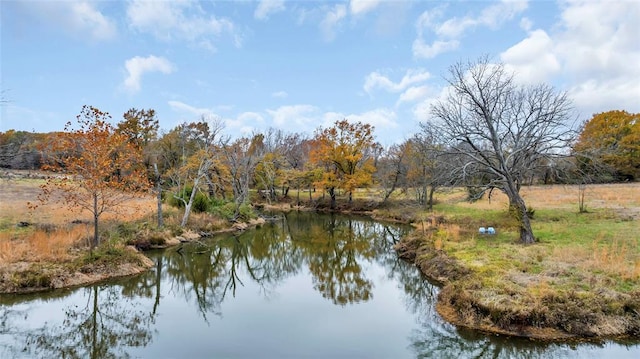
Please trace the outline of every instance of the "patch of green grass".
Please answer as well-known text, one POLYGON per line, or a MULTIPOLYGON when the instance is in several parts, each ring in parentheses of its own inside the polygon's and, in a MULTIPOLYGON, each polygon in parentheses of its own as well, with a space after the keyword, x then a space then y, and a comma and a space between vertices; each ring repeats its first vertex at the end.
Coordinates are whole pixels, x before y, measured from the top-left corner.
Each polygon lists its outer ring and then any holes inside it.
MULTIPOLYGON (((441 247, 447 254, 472 271, 473 275, 484 286, 504 289, 511 286, 515 276, 531 285, 544 281, 551 291, 572 291, 585 292, 587 297, 603 288, 624 293, 640 291, 640 234, 635 221, 620 221, 612 211, 605 209, 579 214, 570 209, 552 208, 538 208, 531 224, 538 240, 536 244, 525 246, 518 243, 517 222, 504 210, 491 210, 474 208, 473 204, 460 203, 441 203, 434 208, 438 214, 444 215, 448 223, 457 224, 460 228, 459 240, 453 241, 442 240, 441 247), (477 234, 479 226, 494 226, 498 234, 491 236, 477 234)), ((447 237, 439 234, 432 237, 432 241, 447 237)), ((524 285, 522 290, 527 291, 524 285)))

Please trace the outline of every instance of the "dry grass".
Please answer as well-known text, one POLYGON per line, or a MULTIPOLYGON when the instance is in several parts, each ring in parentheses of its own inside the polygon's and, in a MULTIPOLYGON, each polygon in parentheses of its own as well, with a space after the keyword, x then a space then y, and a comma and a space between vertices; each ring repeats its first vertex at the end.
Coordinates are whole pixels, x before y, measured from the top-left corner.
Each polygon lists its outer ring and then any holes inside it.
MULTIPOLYGON (((587 185, 585 191, 585 203, 588 209, 599 209, 608 208, 614 210, 632 210, 640 208, 640 183, 625 183, 619 184, 587 185)), ((526 186, 521 189, 521 194, 529 207, 534 208, 578 210, 579 187, 575 185, 553 185, 551 186, 526 186)), ((448 191, 437 196, 439 200, 452 203, 465 208, 486 209, 502 209, 508 207, 508 199, 505 194, 497 190, 493 191, 490 198, 487 194, 482 200, 474 203, 465 202, 466 193, 462 188, 448 191)))
POLYGON ((512 277, 509 273, 518 273, 518 278, 534 286, 543 281, 558 288, 569 289, 575 286, 595 289, 602 285, 629 292, 640 289, 640 234, 637 223, 640 218, 640 183, 587 186, 586 197, 590 213, 578 214, 578 186, 541 186, 523 187, 522 193, 528 206, 537 210, 532 224, 539 243, 530 247, 517 244, 518 234, 516 225, 506 212, 508 201, 504 194, 495 191, 490 200, 486 197, 472 204, 466 201, 466 192, 462 189, 448 191, 440 195, 435 217, 446 217, 450 222, 438 225, 436 230, 432 221, 419 220, 414 224, 436 248, 459 260, 466 266, 483 275, 483 282, 499 282, 512 277), (477 227, 495 224, 499 234, 493 236, 477 236, 477 227))
POLYGON ((22 261, 36 262, 45 261, 63 261, 71 258, 71 249, 86 243, 86 238, 90 236, 92 231, 91 226, 84 224, 79 224, 62 229, 56 229, 50 232, 42 229, 37 229, 21 234, 12 233, 8 231, 0 232, 0 263, 10 263, 22 261))
MULTIPOLYGON (((54 201, 39 205, 34 209, 28 204, 37 202, 37 197, 43 180, 31 179, 0 179, 0 265, 22 261, 32 262, 45 261, 64 261, 73 256, 74 249, 86 245, 86 239, 90 237, 93 229, 91 225, 92 217, 90 213, 72 210, 54 201), (29 223, 27 227, 18 227, 19 222, 29 223)), ((113 213, 109 212, 100 217, 101 223, 120 220, 133 221, 148 216, 155 208, 155 199, 150 198, 134 198, 125 203, 113 213)))

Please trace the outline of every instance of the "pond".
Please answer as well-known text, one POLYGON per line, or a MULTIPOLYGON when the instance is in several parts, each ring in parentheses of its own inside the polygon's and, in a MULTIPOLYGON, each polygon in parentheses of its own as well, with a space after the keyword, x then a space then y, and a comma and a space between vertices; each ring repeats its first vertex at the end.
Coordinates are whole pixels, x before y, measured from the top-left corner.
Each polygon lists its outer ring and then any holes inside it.
POLYGON ((441 321, 433 307, 439 289, 424 279, 414 266, 397 259, 393 246, 411 228, 377 222, 366 218, 302 212, 277 215, 276 219, 260 228, 239 234, 226 234, 162 251, 147 253, 156 264, 153 269, 141 275, 86 287, 31 295, 0 295, 0 358, 403 358, 502 358, 595 357, 639 358, 640 345, 606 342, 595 344, 553 344, 489 335, 458 329, 441 321))

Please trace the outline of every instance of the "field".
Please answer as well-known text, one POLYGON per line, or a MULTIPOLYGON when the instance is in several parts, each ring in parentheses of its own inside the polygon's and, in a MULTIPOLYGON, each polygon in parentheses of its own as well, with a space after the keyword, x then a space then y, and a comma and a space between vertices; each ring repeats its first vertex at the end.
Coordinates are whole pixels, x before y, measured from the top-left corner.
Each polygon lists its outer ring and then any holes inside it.
MULTIPOLYGON (((53 201, 43 204, 39 203, 37 199, 43 179, 26 178, 17 178, 0 178, 0 265, 19 262, 67 261, 76 255, 81 249, 86 247, 93 230, 91 213, 75 211, 68 208, 58 201, 53 201), (37 208, 31 208, 30 204, 37 204, 37 208)), ((102 229, 120 220, 124 219, 131 221, 146 217, 152 219, 155 202, 154 197, 132 199, 119 208, 117 212, 106 213, 100 218, 102 229)))
POLYGON ((466 194, 460 189, 438 194, 434 212, 422 212, 416 217, 417 233, 412 246, 417 249, 416 263, 433 277, 443 280, 445 285, 441 293, 440 313, 454 323, 487 330, 536 337, 558 337, 559 333, 581 336, 598 336, 637 335, 640 325, 640 233, 638 223, 640 219, 640 183, 587 186, 584 190, 584 211, 579 212, 578 199, 582 190, 576 186, 536 186, 523 188, 521 192, 533 214, 532 226, 538 243, 527 246, 519 244, 517 222, 507 212, 507 197, 495 192, 490 201, 486 197, 475 203, 465 201, 466 194), (560 329, 552 334, 536 334, 530 329, 539 327, 560 329), (497 235, 480 235, 477 228, 493 226, 497 231, 497 235), (429 218, 443 218, 435 222, 429 218))

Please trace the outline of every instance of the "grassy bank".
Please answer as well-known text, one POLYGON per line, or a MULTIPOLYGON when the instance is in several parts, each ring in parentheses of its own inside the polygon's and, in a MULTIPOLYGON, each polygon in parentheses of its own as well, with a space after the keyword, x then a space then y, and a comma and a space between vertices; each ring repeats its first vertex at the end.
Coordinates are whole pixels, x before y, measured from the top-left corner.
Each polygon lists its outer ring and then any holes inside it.
POLYGON ((507 214, 507 199, 500 195, 474 203, 465 202, 463 191, 454 191, 440 196, 432 214, 417 212, 415 223, 418 227, 413 236, 405 239, 398 249, 402 256, 414 260, 423 272, 444 284, 439 296, 438 310, 444 318, 458 325, 507 334, 541 338, 640 336, 640 233, 637 228, 640 205, 640 186, 636 184, 594 186, 587 188, 586 197, 588 213, 578 213, 579 188, 570 186, 536 187, 522 189, 525 199, 534 212, 533 226, 538 242, 528 246, 518 244, 517 223, 507 214), (478 227, 496 227, 497 235, 479 235, 478 227))

